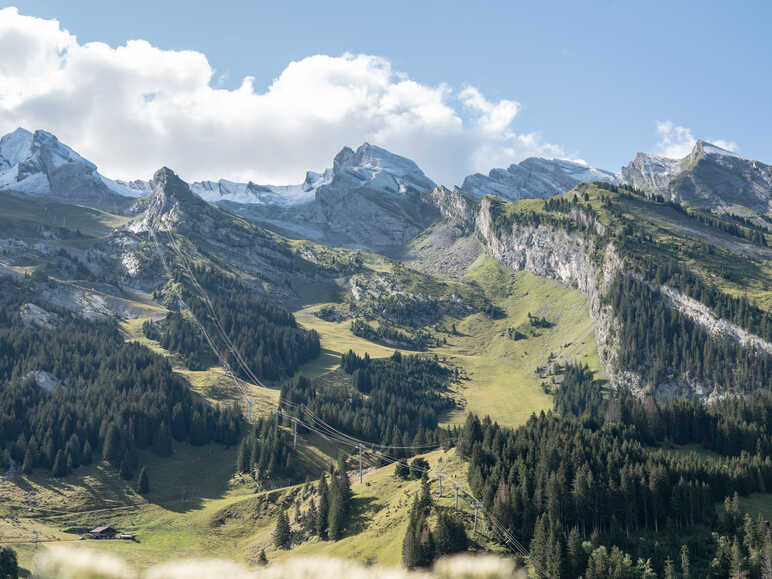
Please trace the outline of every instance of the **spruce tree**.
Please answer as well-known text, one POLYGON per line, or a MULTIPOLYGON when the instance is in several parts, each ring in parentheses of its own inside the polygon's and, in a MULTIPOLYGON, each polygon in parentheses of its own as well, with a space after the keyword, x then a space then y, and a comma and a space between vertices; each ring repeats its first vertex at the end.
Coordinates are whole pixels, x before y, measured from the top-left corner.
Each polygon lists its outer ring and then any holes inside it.
POLYGON ((56 454, 52 468, 52 472, 53 476, 57 477, 61 477, 67 474, 67 470, 66 459, 63 451, 60 449, 56 454))
POLYGON ((675 572, 671 558, 667 557, 665 562, 664 571, 664 579, 675 579, 675 572))
POLYGON ((138 493, 143 495, 148 493, 150 490, 149 479, 148 475, 144 466, 140 470, 138 475, 136 489, 138 493))
POLYGON ((431 507, 433 503, 430 490, 428 475, 424 473, 421 479, 421 492, 418 506, 423 512, 427 512, 431 507))
POLYGON ((328 536, 329 501, 330 497, 325 475, 323 472, 320 478, 318 489, 319 493, 319 507, 317 512, 316 527, 316 533, 322 540, 326 540, 328 536))
POLYGON ((169 456, 172 452, 172 438, 168 427, 165 422, 161 422, 159 427, 153 436, 152 445, 153 452, 159 456, 169 456))
POLYGON ((416 535, 414 526, 414 522, 411 518, 403 540, 402 551, 402 563, 405 568, 410 569, 415 568, 417 560, 417 552, 416 535))
POLYGON ((22 467, 22 472, 26 474, 30 474, 33 470, 35 465, 35 455, 32 447, 28 445, 26 450, 22 467))
POLYGON ((0 548, 0 577, 4 578, 16 579, 19 574, 19 569, 17 555, 14 549, 8 546, 0 548))
POLYGON ((111 422, 108 427, 103 446, 103 459, 117 466, 122 458, 122 444, 120 432, 117 426, 114 422, 111 422))
POLYGON ((136 449, 132 447, 127 447, 120 465, 120 475, 122 479, 127 480, 133 479, 137 471, 138 465, 138 457, 136 449))
POLYGON ((83 445, 83 449, 81 455, 81 460, 82 464, 87 465, 92 463, 93 457, 93 451, 90 441, 86 440, 83 445))
POLYGON ((681 548, 681 575, 683 579, 689 579, 690 574, 690 570, 689 551, 687 545, 683 544, 681 548))
POLYGON ((438 555, 451 554, 467 550, 468 545, 468 538, 463 523, 457 520, 447 513, 441 512, 438 516, 437 524, 434 535, 436 547, 436 551, 438 555))
POLYGON ((274 545, 280 549, 289 549, 291 542, 291 533, 289 521, 284 510, 281 510, 278 516, 276 526, 273 535, 274 545))
POLYGON ((578 529, 575 525, 569 533, 567 544, 567 560, 570 576, 579 576, 586 566, 586 559, 584 551, 582 548, 582 541, 578 529))
POLYGON ((330 502, 330 507, 328 521, 328 535, 331 540, 336 541, 343 537, 344 528, 343 513, 343 506, 341 503, 340 497, 336 493, 332 495, 332 499, 330 502))

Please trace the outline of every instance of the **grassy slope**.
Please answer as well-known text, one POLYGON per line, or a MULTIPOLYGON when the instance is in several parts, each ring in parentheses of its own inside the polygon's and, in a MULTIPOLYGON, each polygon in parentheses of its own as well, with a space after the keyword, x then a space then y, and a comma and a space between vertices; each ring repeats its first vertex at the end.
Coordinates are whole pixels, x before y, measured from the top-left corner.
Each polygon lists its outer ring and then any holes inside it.
MULTIPOLYGON (((273 547, 271 535, 279 509, 287 507, 292 518, 296 508, 290 506, 296 499, 304 511, 309 503, 300 499, 303 485, 258 493, 249 485, 231 487, 227 484, 234 460, 234 449, 224 450, 215 444, 197 448, 179 445, 172 459, 161 459, 143 453, 142 459, 149 472, 152 492, 146 498, 138 496, 105 465, 88 467, 55 483, 24 477, 18 484, 4 483, 0 486, 6 511, 0 522, 0 539, 31 539, 37 529, 40 539, 66 543, 68 547, 94 549, 115 553, 137 567, 145 568, 170 558, 216 557, 255 561, 261 549, 265 549, 270 559, 302 555, 325 555, 372 561, 388 566, 399 565, 403 538, 413 494, 419 490, 419 481, 399 481, 393 477, 393 465, 367 470, 363 485, 354 477, 352 483, 355 513, 351 534, 338 542, 321 542, 314 537, 289 551, 278 551, 273 547), (28 484, 38 485, 47 498, 50 512, 42 518, 15 506, 21 504, 22 496, 17 489, 28 484), (136 534, 138 541, 77 541, 83 531, 106 521, 121 531, 136 534), (109 490, 113 499, 112 508, 105 509, 103 488, 109 490), (98 493, 87 497, 89 488, 94 488, 98 493)), ((438 505, 449 508, 454 506, 453 481, 467 486, 464 464, 452 452, 435 451, 425 455, 435 472, 440 470, 447 474, 443 498, 438 497, 438 482, 432 481, 432 490, 438 505)), ((22 542, 15 545, 22 565, 29 568, 36 546, 22 542)), ((466 524, 471 527, 471 509, 462 494, 460 504, 466 524)), ((490 547, 490 537, 481 524, 477 541, 490 547)))
POLYGON ((169 358, 175 372, 181 374, 188 380, 195 391, 214 403, 226 401, 238 401, 242 406, 242 410, 246 416, 247 410, 244 406, 244 392, 252 403, 253 417, 267 414, 278 405, 279 389, 259 386, 238 379, 238 387, 234 382, 225 372, 221 366, 215 366, 207 370, 195 371, 187 369, 181 361, 178 356, 161 347, 157 341, 146 338, 143 333, 142 326, 144 322, 164 315, 162 307, 157 310, 149 315, 123 321, 121 325, 126 334, 128 339, 139 342, 156 352, 169 358))
MULTIPOLYGON (((616 198, 623 208, 625 217, 633 221, 654 237, 655 243, 638 248, 641 254, 672 259, 684 264, 723 291, 734 296, 746 295, 760 307, 768 310, 772 309, 772 248, 764 248, 701 223, 693 217, 686 216, 668 207, 641 199, 616 198)), ((581 188, 589 193, 589 203, 601 216, 602 222, 616 231, 621 227, 602 205, 601 197, 613 195, 592 185, 586 185, 581 188)), ((571 192, 564 195, 569 198, 573 196, 571 192)))
POLYGON ((47 199, 24 198, 0 192, 0 216, 13 224, 13 228, 21 230, 25 224, 36 224, 48 227, 64 228, 74 231, 80 230, 83 234, 94 237, 99 237, 107 234, 113 229, 126 223, 130 219, 96 209, 75 205, 71 205, 47 199))
MULTIPOLYGON (((483 415, 489 415, 503 424, 514 426, 521 424, 534 412, 552 407, 552 398, 542 391, 540 378, 535 374, 536 367, 548 365, 549 353, 554 353, 558 362, 579 361, 586 363, 594 370, 600 369, 593 332, 595 326, 589 317, 587 300, 584 295, 557 282, 524 272, 513 274, 488 257, 482 256, 468 275, 493 295, 506 295, 504 285, 510 283, 511 294, 495 301, 507 314, 507 318, 492 321, 481 314, 470 316, 456 326, 461 336, 452 338, 442 350, 454 362, 465 368, 470 379, 461 393, 467 401, 466 410, 483 415), (525 340, 513 341, 503 333, 510 327, 517 327, 527 323, 528 312, 547 318, 556 325, 552 328, 539 330, 540 335, 525 340)), ((458 413, 452 419, 459 422, 463 417, 463 413, 458 413)))
MULTIPOLYGON (((429 351, 466 370, 469 379, 457 394, 465 407, 448 417, 448 422, 462 422, 467 411, 489 415, 503 424, 515 426, 522 423, 534 412, 552 407, 551 397, 543 392, 534 369, 547 364, 550 353, 554 353, 560 362, 579 360, 598 370, 599 364, 586 297, 581 293, 554 281, 523 272, 514 274, 490 258, 483 255, 469 270, 467 281, 478 285, 494 303, 505 310, 507 317, 494 321, 482 314, 474 314, 460 321, 448 319, 444 324, 449 327, 455 321, 458 335, 444 335, 448 343, 429 351), (505 336, 506 329, 526 323, 528 311, 556 323, 555 327, 538 331, 541 335, 516 342, 505 336)), ((304 366, 301 372, 314 378, 332 370, 339 364, 340 354, 351 349, 360 354, 367 352, 373 357, 389 356, 393 350, 354 336, 349 329, 350 322, 325 322, 312 314, 321 306, 317 305, 298 311, 295 316, 303 326, 317 330, 322 338, 323 354, 321 358, 304 366)))

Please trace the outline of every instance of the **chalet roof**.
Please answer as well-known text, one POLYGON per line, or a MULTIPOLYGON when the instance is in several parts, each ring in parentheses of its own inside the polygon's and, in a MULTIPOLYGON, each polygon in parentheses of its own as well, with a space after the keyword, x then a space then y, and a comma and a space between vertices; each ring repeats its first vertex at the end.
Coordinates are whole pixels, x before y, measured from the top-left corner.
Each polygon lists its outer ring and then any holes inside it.
POLYGON ((112 526, 110 525, 105 525, 94 528, 89 532, 91 533, 96 533, 94 534, 102 533, 109 530, 114 530, 112 526))

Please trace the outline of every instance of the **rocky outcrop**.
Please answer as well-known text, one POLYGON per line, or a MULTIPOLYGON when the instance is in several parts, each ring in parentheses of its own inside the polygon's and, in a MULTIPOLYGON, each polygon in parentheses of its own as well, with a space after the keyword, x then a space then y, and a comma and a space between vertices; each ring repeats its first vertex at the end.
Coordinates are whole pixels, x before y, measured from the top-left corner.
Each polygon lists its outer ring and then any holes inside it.
POLYGON ((27 328, 50 329, 54 327, 58 322, 58 316, 32 303, 27 303, 22 305, 19 311, 20 318, 23 326, 27 328))
POLYGON ((440 186, 422 194, 422 200, 437 207, 443 217, 449 220, 463 229, 470 231, 474 229, 474 225, 479 209, 479 202, 471 197, 463 190, 455 187, 451 190, 443 186, 440 186))
POLYGON ((727 337, 737 342, 744 347, 753 349, 772 355, 772 344, 758 336, 753 334, 733 323, 717 317, 713 311, 705 305, 698 301, 669 286, 663 285, 658 288, 664 301, 667 306, 680 312, 688 317, 707 331, 713 336, 720 337, 727 337))
POLYGON ((745 158, 704 141, 698 141, 690 153, 682 159, 676 160, 639 153, 633 161, 621 170, 625 182, 641 190, 663 196, 667 199, 714 210, 730 210, 735 206, 742 206, 762 214, 772 214, 772 166, 753 160, 745 158))
MULTIPOLYGON (((604 230, 603 225, 581 209, 575 207, 567 214, 575 221, 583 224, 598 235, 588 235, 580 231, 548 224, 535 225, 515 219, 507 225, 495 227, 494 219, 496 200, 487 196, 477 204, 463 204, 465 197, 454 192, 437 190, 433 196, 445 216, 450 219, 466 219, 466 227, 474 231, 489 254, 500 262, 516 271, 526 271, 560 281, 585 293, 589 298, 589 313, 596 323, 596 339, 600 360, 613 386, 627 388, 636 394, 645 392, 645 382, 640 372, 619 368, 618 358, 620 327, 611 307, 604 303, 603 297, 617 276, 625 272, 625 264, 611 241, 601 247, 597 246, 604 230), (470 216, 472 207, 478 210, 470 216)), ((705 305, 668 286, 653 286, 660 294, 665 305, 682 313, 714 336, 728 337, 738 342, 741 346, 772 354, 772 344, 728 321, 720 318, 705 305)), ((671 397, 695 396, 708 401, 720 396, 710 384, 701 384, 675 375, 668 382, 657 385, 656 395, 666 398, 671 397)))

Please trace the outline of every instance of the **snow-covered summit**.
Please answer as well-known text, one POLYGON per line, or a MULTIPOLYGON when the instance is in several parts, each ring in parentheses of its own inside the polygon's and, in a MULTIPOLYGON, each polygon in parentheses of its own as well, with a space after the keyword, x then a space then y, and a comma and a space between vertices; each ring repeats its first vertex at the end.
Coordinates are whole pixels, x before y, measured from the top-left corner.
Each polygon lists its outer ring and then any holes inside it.
POLYGON ((0 190, 12 191, 33 196, 48 196, 72 202, 89 203, 104 207, 113 207, 119 204, 118 200, 109 198, 116 196, 136 197, 145 193, 106 178, 99 174, 95 164, 82 157, 71 148, 58 140, 56 136, 46 131, 38 130, 33 133, 22 128, 18 128, 0 139, 0 190))
POLYGON ((226 180, 193 182, 190 186, 191 190, 204 199, 213 203, 228 202, 247 205, 291 206, 313 201, 321 188, 341 193, 364 187, 387 194, 396 194, 408 191, 428 191, 436 186, 413 161, 366 142, 355 150, 345 146, 335 157, 332 166, 321 173, 308 171, 303 184, 291 185, 261 185, 251 182, 243 183, 226 180))
POLYGON ((192 183, 190 187, 192 191, 207 201, 214 203, 225 201, 242 204, 270 205, 289 206, 313 200, 316 190, 321 186, 329 183, 332 179, 332 170, 328 169, 323 173, 307 172, 305 181, 298 185, 259 185, 252 182, 242 183, 221 179, 217 181, 201 181, 192 183))
POLYGON ((478 198, 489 193, 511 201, 515 201, 522 198, 545 198, 568 191, 581 182, 592 181, 619 182, 619 177, 611 172, 592 167, 584 163, 562 159, 550 159, 531 157, 517 164, 512 164, 506 169, 497 168, 490 171, 488 175, 477 173, 466 177, 461 188, 466 192, 478 198))
POLYGON ((337 189, 352 189, 364 187, 391 193, 403 193, 407 191, 428 191, 436 187, 435 183, 425 175, 415 162, 374 145, 365 142, 355 151, 348 147, 344 147, 335 157, 333 165, 333 177, 330 187, 337 189))

